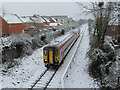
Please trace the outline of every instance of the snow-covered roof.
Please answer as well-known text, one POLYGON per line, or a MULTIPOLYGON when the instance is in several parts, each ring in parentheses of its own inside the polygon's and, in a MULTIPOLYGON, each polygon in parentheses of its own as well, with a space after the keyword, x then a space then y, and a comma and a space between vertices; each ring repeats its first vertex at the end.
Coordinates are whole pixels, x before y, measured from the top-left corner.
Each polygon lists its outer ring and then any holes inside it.
POLYGON ((51 22, 46 18, 44 16, 44 18, 47 22, 51 22))
POLYGON ((31 18, 34 22, 39 23, 47 22, 41 17, 41 16, 36 18, 34 17, 31 18))
POLYGON ((50 23, 50 26, 57 26, 57 23, 50 23))
POLYGON ((15 14, 5 14, 4 13, 3 18, 8 24, 20 23, 24 23, 23 22, 20 18, 21 17, 19 17, 15 14))
POLYGON ((27 22, 32 22, 34 21, 29 18, 31 17, 21 17, 22 21, 26 23, 27 22))
POLYGON ((50 18, 55 22, 57 22, 54 18, 50 18))
POLYGON ((37 14, 33 14, 35 15, 34 16, 39 17, 41 16, 37 14))

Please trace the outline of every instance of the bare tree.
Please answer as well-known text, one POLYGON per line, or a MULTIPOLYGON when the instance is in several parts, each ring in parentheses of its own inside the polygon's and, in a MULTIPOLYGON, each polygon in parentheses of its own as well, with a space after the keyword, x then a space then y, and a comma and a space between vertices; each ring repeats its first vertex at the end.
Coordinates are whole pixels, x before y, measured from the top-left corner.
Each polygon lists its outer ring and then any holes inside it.
POLYGON ((109 27, 109 24, 113 24, 116 20, 117 19, 117 15, 118 11, 117 2, 106 2, 108 3, 100 2, 91 2, 91 8, 89 5, 89 7, 81 3, 78 4, 80 5, 87 11, 83 11, 83 13, 88 14, 86 15, 91 14, 93 16, 94 16, 95 23, 94 28, 94 34, 93 34, 96 39, 97 37, 98 48, 102 48, 102 44, 103 45, 106 33, 109 27))

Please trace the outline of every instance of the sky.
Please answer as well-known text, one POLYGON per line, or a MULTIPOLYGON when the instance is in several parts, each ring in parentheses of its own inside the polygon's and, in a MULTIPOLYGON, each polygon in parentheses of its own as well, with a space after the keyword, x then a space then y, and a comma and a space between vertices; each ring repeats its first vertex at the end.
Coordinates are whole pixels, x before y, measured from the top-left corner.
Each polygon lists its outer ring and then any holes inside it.
POLYGON ((12 13, 16 14, 20 16, 24 16, 25 15, 30 16, 34 14, 45 15, 68 15, 66 16, 71 17, 75 20, 78 20, 82 18, 86 18, 85 16, 80 14, 82 11, 80 10, 80 6, 74 2, 2 2, 2 10, 3 8, 5 12, 8 13, 12 13))

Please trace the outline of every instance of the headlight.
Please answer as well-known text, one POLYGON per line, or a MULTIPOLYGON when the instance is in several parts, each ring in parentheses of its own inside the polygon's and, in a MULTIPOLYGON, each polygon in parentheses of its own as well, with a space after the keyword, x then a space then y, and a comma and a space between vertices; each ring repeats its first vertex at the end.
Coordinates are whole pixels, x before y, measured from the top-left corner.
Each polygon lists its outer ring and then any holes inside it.
POLYGON ((47 60, 43 60, 46 62, 47 62, 47 60))

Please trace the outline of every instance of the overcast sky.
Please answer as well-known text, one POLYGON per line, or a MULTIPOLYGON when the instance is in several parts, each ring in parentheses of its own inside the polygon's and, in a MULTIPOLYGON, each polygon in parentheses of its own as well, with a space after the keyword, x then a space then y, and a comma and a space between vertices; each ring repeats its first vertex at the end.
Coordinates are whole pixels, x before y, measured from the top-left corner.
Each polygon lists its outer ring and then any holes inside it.
POLYGON ((76 20, 77 20, 81 18, 88 18, 86 17, 85 16, 80 14, 81 13, 80 8, 80 6, 74 2, 2 2, 2 8, 4 8, 5 12, 8 13, 14 13, 19 15, 20 16, 28 15, 29 16, 34 14, 45 15, 68 15, 66 16, 71 17, 76 20))

